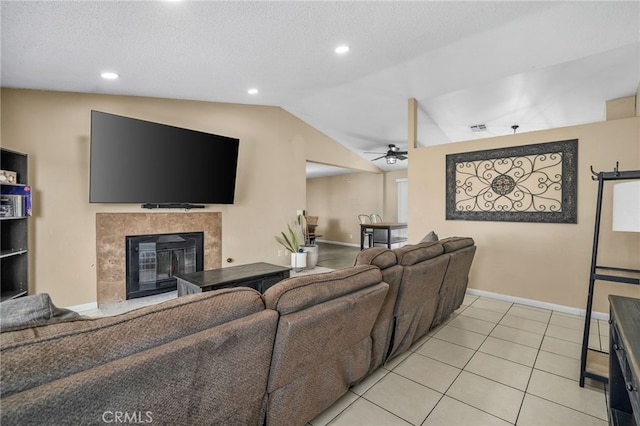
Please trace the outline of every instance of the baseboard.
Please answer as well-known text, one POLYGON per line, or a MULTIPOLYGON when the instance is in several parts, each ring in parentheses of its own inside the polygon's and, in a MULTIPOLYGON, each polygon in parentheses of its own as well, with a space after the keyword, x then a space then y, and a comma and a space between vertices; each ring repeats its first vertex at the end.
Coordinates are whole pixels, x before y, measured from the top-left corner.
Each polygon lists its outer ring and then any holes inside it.
MULTIPOLYGON (((586 310, 562 305, 555 304, 529 299, 511 296, 490 292, 469 288, 467 288, 467 293, 476 296, 487 297, 508 302, 521 304, 524 305, 575 315, 582 317, 586 317, 586 310)), ((592 311, 591 317, 594 319, 603 320, 609 320, 609 313, 605 313, 592 311)))
POLYGON ((335 241, 325 240, 317 239, 316 242, 326 243, 338 245, 348 246, 355 247, 360 247, 360 244, 358 243, 351 243, 335 241))

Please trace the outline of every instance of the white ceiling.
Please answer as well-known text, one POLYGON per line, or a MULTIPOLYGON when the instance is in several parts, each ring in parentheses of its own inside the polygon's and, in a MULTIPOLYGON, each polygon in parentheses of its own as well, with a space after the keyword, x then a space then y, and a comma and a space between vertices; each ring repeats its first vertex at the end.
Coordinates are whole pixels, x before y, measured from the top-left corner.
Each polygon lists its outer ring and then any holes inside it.
MULTIPOLYGON (((6 87, 132 95, 280 106, 369 160, 379 156, 364 151, 385 152, 390 142, 407 149, 407 98, 418 99, 418 140, 424 146, 512 133, 511 125, 518 124, 521 132, 594 122, 605 119, 605 101, 635 94, 640 80, 640 2, 602 1, 509 1, 324 2, 132 1, 49 2, 1 1, 1 84, 6 87), (117 81, 102 80, 99 73, 109 70, 121 74, 117 81), (349 44, 351 52, 340 56, 333 51, 338 44, 349 44), (468 127, 485 123, 487 131, 475 133, 468 127), (259 89, 257 96, 246 93, 251 86, 259 89)), ((389 167, 382 158, 375 163, 385 170, 405 169, 406 161, 389 167)))

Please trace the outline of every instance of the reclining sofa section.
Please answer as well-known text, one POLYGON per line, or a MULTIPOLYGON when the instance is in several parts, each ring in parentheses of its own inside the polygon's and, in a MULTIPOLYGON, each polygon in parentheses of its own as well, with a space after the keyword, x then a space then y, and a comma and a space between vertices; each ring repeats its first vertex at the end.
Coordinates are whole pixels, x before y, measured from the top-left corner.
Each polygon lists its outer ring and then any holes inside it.
POLYGON ((372 335, 373 344, 372 359, 369 372, 373 371, 388 360, 404 352, 414 343, 428 333, 430 329, 440 324, 462 304, 468 283, 468 276, 476 248, 474 239, 466 237, 451 237, 439 241, 408 245, 393 250, 377 247, 366 249, 360 252, 356 258, 355 265, 375 265, 381 269, 384 281, 389 284, 390 289, 379 317, 376 322, 372 335))
POLYGON ((352 267, 321 274, 294 277, 279 282, 261 295, 251 288, 231 288, 191 295, 110 317, 76 319, 0 332, 0 421, 4 424, 103 424, 125 415, 129 422, 166 424, 277 425, 304 425, 328 407, 387 360, 403 352, 462 304, 475 248, 472 238, 454 238, 393 249, 373 248, 361 251, 352 267))

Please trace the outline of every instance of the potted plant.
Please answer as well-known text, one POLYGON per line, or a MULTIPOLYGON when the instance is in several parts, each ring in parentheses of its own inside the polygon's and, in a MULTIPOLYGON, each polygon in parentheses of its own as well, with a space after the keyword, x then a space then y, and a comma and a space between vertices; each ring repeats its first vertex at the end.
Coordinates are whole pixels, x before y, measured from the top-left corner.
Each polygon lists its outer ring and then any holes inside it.
POLYGON ((299 271, 303 269, 307 266, 306 257, 307 259, 307 254, 300 246, 298 236, 291 226, 287 224, 288 232, 289 233, 281 232, 281 236, 275 236, 276 241, 291 253, 291 266, 294 270, 299 271))

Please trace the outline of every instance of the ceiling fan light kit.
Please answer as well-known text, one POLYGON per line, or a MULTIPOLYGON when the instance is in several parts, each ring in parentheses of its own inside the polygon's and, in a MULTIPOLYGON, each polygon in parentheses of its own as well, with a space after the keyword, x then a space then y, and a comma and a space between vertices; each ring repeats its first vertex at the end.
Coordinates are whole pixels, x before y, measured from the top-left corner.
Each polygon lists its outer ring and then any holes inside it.
POLYGON ((396 164, 397 160, 406 160, 407 158, 408 151, 402 151, 394 144, 388 144, 389 149, 386 153, 376 152, 366 152, 364 153, 379 154, 385 154, 381 156, 373 159, 370 161, 376 161, 380 159, 385 158, 387 164, 396 164))

